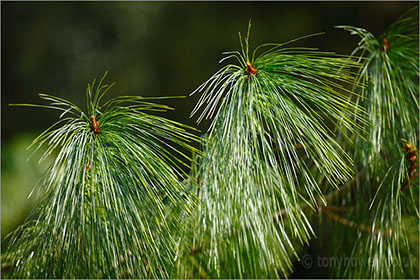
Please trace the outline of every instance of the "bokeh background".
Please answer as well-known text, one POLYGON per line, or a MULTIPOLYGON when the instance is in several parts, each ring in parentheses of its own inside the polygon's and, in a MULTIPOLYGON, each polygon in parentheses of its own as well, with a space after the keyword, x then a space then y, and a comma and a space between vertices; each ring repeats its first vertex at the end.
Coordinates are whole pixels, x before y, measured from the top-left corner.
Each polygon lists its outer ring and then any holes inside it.
MULTIPOLYGON (((362 27, 378 35, 401 14, 419 3, 398 1, 354 2, 300 2, 1 2, 1 209, 1 227, 2 251, 7 243, 6 235, 22 223, 37 199, 27 197, 50 161, 38 164, 39 154, 27 161, 32 151, 25 149, 38 134, 56 121, 59 114, 51 110, 7 106, 11 103, 39 103, 38 92, 48 93, 71 100, 83 107, 87 83, 109 71, 107 82, 116 82, 116 86, 107 94, 107 98, 120 95, 164 96, 187 95, 219 69, 223 51, 239 49, 238 31, 246 33, 249 19, 252 19, 250 42, 252 48, 260 44, 270 42, 284 42, 294 38, 323 31, 327 34, 301 41, 299 45, 350 55, 359 39, 340 29, 335 29, 334 25, 350 25, 362 27)), ((167 100, 163 102, 177 109, 166 114, 170 118, 194 126, 205 132, 210 122, 204 122, 198 125, 189 116, 199 96, 193 96, 185 99, 167 100)), ((311 277, 327 277, 326 271, 312 271, 311 277)), ((307 277, 308 270, 298 269, 294 277, 307 277)), ((311 254, 320 249, 315 240, 310 249, 311 254)))

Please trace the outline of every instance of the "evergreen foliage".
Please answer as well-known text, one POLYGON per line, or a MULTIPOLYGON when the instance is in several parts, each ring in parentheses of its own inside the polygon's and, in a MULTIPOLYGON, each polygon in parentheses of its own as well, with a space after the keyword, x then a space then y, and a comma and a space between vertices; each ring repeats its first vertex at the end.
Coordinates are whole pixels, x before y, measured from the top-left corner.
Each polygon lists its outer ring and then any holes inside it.
POLYGON ((57 156, 33 190, 40 200, 24 224, 13 233, 8 250, 2 256, 2 276, 16 278, 277 278, 290 276, 294 265, 314 235, 311 217, 320 217, 320 239, 329 246, 331 256, 359 260, 356 265, 330 267, 331 276, 343 278, 419 278, 418 258, 419 210, 418 150, 419 146, 419 51, 418 6, 403 15, 378 38, 363 28, 340 26, 361 38, 359 45, 350 56, 320 51, 316 48, 296 47, 296 43, 320 34, 309 35, 282 44, 268 43, 249 50, 250 24, 244 41, 240 36, 241 51, 226 52, 220 63, 232 58, 236 63, 226 64, 191 94, 202 94, 191 115, 199 114, 198 120, 211 119, 210 130, 200 139, 193 134, 194 128, 148 113, 165 111, 171 108, 138 96, 121 96, 101 103, 106 92, 115 84, 102 84, 107 74, 97 83, 95 79, 86 90, 87 112, 71 102, 48 94, 39 94, 50 105, 14 104, 61 110, 60 119, 33 141, 34 149, 46 148, 40 162, 52 155, 57 156), (201 142, 201 152, 192 146, 193 142, 201 142), (183 170, 191 163, 190 175, 183 170))
POLYGON ((419 186, 417 166, 418 161, 419 105, 419 35, 418 6, 403 15, 377 38, 365 29, 347 26, 341 27, 362 38, 354 53, 360 55, 360 60, 363 64, 359 80, 367 85, 361 92, 356 102, 366 108, 372 125, 363 127, 369 132, 368 140, 364 141, 357 135, 349 136, 354 140, 352 144, 343 143, 345 150, 352 154, 358 174, 354 183, 349 186, 350 190, 342 191, 341 197, 333 200, 332 207, 325 208, 323 213, 333 220, 331 252, 332 256, 352 258, 365 263, 334 270, 332 276, 348 278, 419 278, 418 256, 419 186))
POLYGON ((52 103, 48 105, 19 104, 22 106, 30 106, 62 110, 61 119, 34 140, 33 145, 40 146, 47 144, 48 148, 40 160, 44 159, 56 149, 60 148, 56 158, 40 181, 38 191, 42 199, 25 224, 21 226, 13 236, 8 254, 2 258, 10 262, 9 267, 2 268, 10 271, 10 276, 20 278, 168 278, 167 267, 171 266, 175 251, 174 230, 180 230, 182 226, 176 217, 170 214, 168 205, 174 203, 188 211, 195 203, 194 196, 186 191, 186 186, 179 180, 188 177, 181 168, 182 158, 189 159, 178 149, 195 150, 188 142, 199 140, 190 131, 189 127, 161 117, 147 114, 148 111, 164 111, 170 109, 166 106, 151 103, 145 98, 134 96, 120 96, 101 104, 102 97, 113 85, 103 85, 104 76, 95 88, 95 81, 86 89, 87 113, 69 101, 46 94, 40 94, 41 98, 52 103))
POLYGON ((203 109, 200 119, 214 117, 208 135, 203 157, 200 162, 197 180, 202 183, 199 190, 200 207, 194 221, 193 248, 197 251, 198 275, 181 266, 182 277, 199 277, 203 272, 211 278, 262 278, 287 276, 292 270, 292 261, 299 257, 292 243, 307 244, 313 232, 301 205, 307 203, 316 208, 319 200, 325 203, 321 190, 310 169, 314 166, 335 187, 351 178, 352 174, 350 167, 352 160, 336 142, 326 123, 340 120, 347 130, 357 132, 364 121, 361 109, 347 100, 347 95, 353 93, 345 87, 355 82, 355 74, 352 70, 358 70, 359 64, 348 58, 310 48, 292 47, 288 45, 297 40, 282 44, 265 44, 256 48, 250 58, 248 43, 249 29, 241 51, 226 52, 227 58, 235 58, 238 63, 224 66, 195 91, 203 93, 193 113, 203 109))

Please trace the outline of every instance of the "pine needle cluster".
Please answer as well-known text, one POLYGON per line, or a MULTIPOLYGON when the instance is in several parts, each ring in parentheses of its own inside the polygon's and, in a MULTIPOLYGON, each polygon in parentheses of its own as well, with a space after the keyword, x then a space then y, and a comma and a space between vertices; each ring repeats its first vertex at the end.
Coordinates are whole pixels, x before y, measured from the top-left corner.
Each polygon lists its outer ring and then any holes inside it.
POLYGON ((203 273, 212 278, 259 278, 287 276, 292 270, 292 262, 299 258, 294 243, 305 245, 313 234, 312 228, 302 209, 302 203, 316 208, 319 202, 325 203, 320 187, 315 179, 312 169, 323 174, 335 188, 352 177, 352 160, 336 142, 326 122, 341 122, 349 131, 360 132, 364 112, 354 104, 347 101, 347 96, 353 93, 347 88, 355 82, 355 73, 360 65, 349 58, 331 53, 321 52, 315 49, 289 46, 296 40, 283 44, 267 44, 257 47, 250 58, 248 47, 249 29, 245 41, 241 41, 242 51, 227 52, 225 59, 232 58, 237 60, 238 64, 229 64, 223 67, 197 89, 202 94, 193 114, 203 109, 199 120, 214 117, 208 135, 203 157, 199 162, 197 179, 201 184, 199 190, 200 207, 194 221, 193 248, 199 252, 194 255, 198 274, 192 276, 186 268, 182 277, 198 277, 203 273))
POLYGON ((419 36, 418 6, 403 15, 377 38, 365 29, 346 26, 341 27, 360 37, 359 45, 353 53, 358 54, 363 65, 359 79, 367 86, 360 90, 360 97, 355 101, 365 107, 372 125, 363 127, 369 132, 367 142, 356 135, 352 136, 354 144, 343 144, 346 150, 352 154, 358 174, 355 181, 349 186, 350 190, 345 191, 341 198, 334 201, 333 206, 340 208, 339 212, 326 208, 324 212, 328 216, 334 216, 331 254, 338 257, 347 257, 362 260, 366 263, 362 266, 350 266, 332 271, 335 277, 364 278, 419 278, 418 256, 419 246, 418 240, 419 202, 418 160, 419 108, 419 36))
POLYGON ((178 149, 195 150, 189 142, 199 140, 190 132, 191 128, 173 121, 146 113, 152 111, 166 111, 170 107, 151 103, 147 99, 136 96, 120 96, 101 104, 102 97, 113 85, 102 84, 106 74, 95 88, 95 81, 86 89, 87 113, 69 101, 46 94, 40 94, 41 99, 52 102, 48 105, 17 104, 21 106, 30 106, 62 110, 61 119, 34 140, 33 146, 49 145, 41 160, 59 148, 56 158, 39 183, 38 193, 41 197, 39 204, 31 214, 26 223, 20 227, 14 235, 7 255, 3 257, 3 263, 8 260, 8 267, 2 268, 10 271, 11 276, 21 278, 166 278, 176 251, 173 231, 183 229, 177 218, 172 215, 168 206, 175 203, 187 211, 196 203, 194 196, 187 191, 182 179, 188 177, 180 166, 185 163, 180 158, 189 159, 178 149))

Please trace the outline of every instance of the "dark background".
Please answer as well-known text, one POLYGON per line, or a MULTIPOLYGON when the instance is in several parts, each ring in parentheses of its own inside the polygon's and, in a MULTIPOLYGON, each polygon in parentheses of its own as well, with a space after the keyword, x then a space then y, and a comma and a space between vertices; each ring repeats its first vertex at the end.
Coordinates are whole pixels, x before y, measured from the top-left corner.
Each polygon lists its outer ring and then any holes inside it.
MULTIPOLYGON (((84 107, 86 86, 94 77, 99 78, 109 69, 108 82, 117 82, 116 86, 110 91, 107 98, 120 95, 164 96, 187 95, 219 69, 222 52, 239 49, 238 31, 246 33, 249 19, 253 19, 250 39, 251 49, 260 44, 271 42, 284 42, 294 38, 324 31, 328 34, 300 41, 299 46, 317 47, 321 50, 349 54, 357 46, 358 38, 341 29, 335 29, 334 25, 350 25, 362 27, 378 35, 404 12, 419 2, 376 2, 1 2, 1 146, 2 150, 1 191, 1 236, 3 241, 6 234, 24 220, 36 199, 25 199, 49 162, 38 165, 37 158, 26 161, 31 152, 25 149, 35 136, 55 122, 59 114, 51 110, 33 108, 9 107, 8 103, 40 103, 37 93, 42 92, 64 97, 84 107)), ((197 125, 189 116, 198 96, 164 101, 177 110, 165 114, 170 118, 206 130, 210 122, 197 125)), ((309 272, 299 275, 300 268, 295 276, 303 277, 309 272)), ((314 271, 324 277, 324 272, 314 271)))

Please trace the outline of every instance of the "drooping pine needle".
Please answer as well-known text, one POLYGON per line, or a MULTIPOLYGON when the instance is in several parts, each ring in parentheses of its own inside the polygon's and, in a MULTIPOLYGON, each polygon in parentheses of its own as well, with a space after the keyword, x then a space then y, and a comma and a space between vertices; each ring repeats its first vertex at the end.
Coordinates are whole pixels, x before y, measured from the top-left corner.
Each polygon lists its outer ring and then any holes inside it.
POLYGON ((152 103, 139 96, 128 96, 116 97, 101 105, 102 96, 114 85, 103 84, 104 76, 95 87, 95 79, 86 92, 88 109, 86 113, 69 101, 46 94, 40 94, 41 98, 52 103, 48 105, 23 105, 63 110, 62 119, 34 140, 33 146, 49 145, 42 159, 58 150, 55 160, 44 175, 39 186, 42 199, 25 224, 18 229, 12 238, 10 248, 3 257, 10 265, 9 277, 26 278, 167 278, 176 250, 173 234, 184 226, 169 208, 174 204, 188 212, 195 203, 194 194, 189 193, 183 181, 188 177, 181 167, 189 157, 179 150, 196 151, 189 142, 199 140, 191 132, 189 127, 164 118, 148 114, 147 111, 164 111, 170 107, 152 103))
MULTIPOLYGON (((200 160, 197 175, 202 182, 199 194, 201 206, 197 211, 195 232, 193 236, 193 247, 202 250, 195 257, 199 266, 212 278, 244 278, 285 277, 292 271, 292 261, 298 257, 295 247, 296 243, 306 244, 313 233, 310 225, 300 206, 304 201, 316 205, 317 197, 324 198, 311 170, 313 165, 336 187, 352 177, 351 160, 336 142, 327 122, 334 123, 340 121, 348 130, 358 133, 365 122, 363 110, 347 100, 347 96, 353 94, 348 88, 354 83, 359 64, 349 58, 306 48, 290 47, 286 44, 268 44, 256 48, 261 54, 254 52, 251 61, 248 52, 248 35, 242 44, 242 51, 226 52, 227 58, 235 58, 239 63, 224 66, 196 90, 201 96, 192 114, 202 111, 198 120, 213 118, 204 150, 205 156, 200 160), (282 209, 286 217, 277 223, 273 223, 273 218, 282 209), (263 52, 263 47, 270 48, 263 52)), ((182 277, 198 277, 198 273, 189 275, 185 268, 182 277)))

